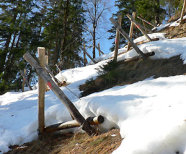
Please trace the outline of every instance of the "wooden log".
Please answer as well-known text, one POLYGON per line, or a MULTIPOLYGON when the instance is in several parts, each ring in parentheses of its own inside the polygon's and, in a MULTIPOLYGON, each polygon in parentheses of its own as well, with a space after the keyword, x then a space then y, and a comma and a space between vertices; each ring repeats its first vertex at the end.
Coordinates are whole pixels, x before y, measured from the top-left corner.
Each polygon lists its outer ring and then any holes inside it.
MULTIPOLYGON (((45 124, 44 109, 45 93, 45 91, 46 89, 44 80, 39 76, 38 81, 38 128, 39 134, 43 134, 44 132, 45 124)), ((46 60, 45 57, 45 48, 41 47, 38 47, 39 62, 40 62, 41 67, 43 67, 44 68, 46 60)))
MULTIPOLYGON (((119 46, 120 37, 120 33, 118 29, 116 31, 115 46, 114 59, 114 61, 117 61, 118 52, 119 46)), ((118 17, 118 22, 119 26, 121 26, 122 18, 122 17, 120 14, 118 17)))
POLYGON ((145 55, 137 46, 132 40, 131 38, 130 40, 130 38, 127 34, 121 27, 113 18, 112 16, 110 19, 110 20, 114 25, 120 32, 125 38, 126 39, 131 43, 131 45, 139 55, 141 55, 144 60, 146 57, 145 55))
POLYGON ((100 45, 100 43, 98 47, 96 44, 95 48, 96 46, 97 50, 99 50, 101 54, 103 54, 105 53, 101 50, 100 45))
POLYGON ((133 20, 133 17, 128 14, 127 13, 127 17, 132 21, 130 22, 134 22, 135 26, 143 33, 143 36, 144 34, 146 38, 150 41, 151 41, 151 39, 143 29, 142 27, 144 27, 142 25, 138 23, 134 18, 133 20))
MULTIPOLYGON (((136 56, 129 59, 127 59, 123 62, 129 62, 137 60, 141 58, 140 56, 136 56)), ((146 57, 154 56, 155 54, 155 52, 148 52, 150 53, 145 53, 146 57)))
POLYGON ((183 6, 181 14, 180 24, 184 23, 183 22, 183 17, 185 12, 186 4, 186 0, 184 0, 183 6))
MULTIPOLYGON (((134 24, 132 21, 131 23, 129 35, 130 38, 132 39, 133 32, 134 24)), ((128 50, 129 52, 129 50, 131 46, 130 42, 128 42, 127 52, 128 50)), ((133 12, 132 17, 133 15, 134 20, 136 16, 136 12, 133 12)))
POLYGON ((100 43, 98 43, 98 46, 99 56, 101 56, 100 43))
POLYGON ((63 92, 55 83, 47 73, 40 65, 30 54, 29 52, 28 52, 23 55, 24 59, 32 66, 36 69, 36 71, 39 75, 39 76, 43 78, 43 79, 47 84, 50 88, 62 102, 67 108, 70 113, 74 118, 82 127, 82 129, 86 131, 88 135, 92 135, 96 134, 96 130, 89 125, 89 124, 79 112, 74 105, 63 92))
MULTIPOLYGON (((63 122, 65 123, 60 123, 52 125, 49 126, 45 128, 45 132, 53 132, 65 129, 73 128, 78 127, 80 127, 80 124, 75 120, 71 120, 73 121, 63 122)), ((98 125, 104 122, 104 117, 100 115, 101 116, 95 117, 91 117, 87 118, 87 122, 91 125, 98 125)))
POLYGON ((83 49, 85 53, 91 60, 95 65, 96 62, 87 52, 85 48, 83 48, 83 49))
POLYGON ((61 72, 61 70, 57 64, 55 65, 58 70, 58 72, 61 72))
POLYGON ((139 16, 137 16, 137 18, 150 25, 154 28, 156 27, 156 26, 146 20, 139 16))

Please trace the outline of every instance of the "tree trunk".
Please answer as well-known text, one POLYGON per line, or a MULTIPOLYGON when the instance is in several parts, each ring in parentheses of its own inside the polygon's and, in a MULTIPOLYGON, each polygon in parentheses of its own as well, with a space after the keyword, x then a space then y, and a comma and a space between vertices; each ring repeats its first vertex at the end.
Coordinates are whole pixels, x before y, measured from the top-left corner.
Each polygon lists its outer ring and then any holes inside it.
MULTIPOLYGON (((61 41, 61 51, 60 55, 61 53, 60 58, 61 56, 60 60, 62 61, 63 57, 63 52, 65 48, 66 44, 67 34, 67 25, 69 12, 69 8, 70 0, 67 0, 66 3, 65 11, 64 16, 64 23, 63 27, 64 27, 63 37, 61 41)), ((62 68, 62 66, 58 66, 60 67, 61 70, 62 68)))
POLYGON ((97 26, 93 25, 93 59, 96 57, 95 52, 96 38, 96 27, 97 26))
POLYGON ((155 12, 155 21, 156 25, 159 25, 160 23, 160 0, 156 0, 155 7, 156 7, 155 12))

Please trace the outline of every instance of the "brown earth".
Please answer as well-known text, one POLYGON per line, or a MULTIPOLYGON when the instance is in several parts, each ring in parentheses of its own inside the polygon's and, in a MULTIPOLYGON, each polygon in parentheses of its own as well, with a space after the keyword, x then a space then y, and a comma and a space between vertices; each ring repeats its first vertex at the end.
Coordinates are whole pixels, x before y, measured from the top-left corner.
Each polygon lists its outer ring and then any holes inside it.
POLYGON ((85 133, 74 133, 76 134, 70 133, 63 134, 61 133, 51 134, 46 136, 39 140, 36 140, 32 142, 23 144, 22 146, 13 146, 9 148, 13 149, 5 154, 88 154, 90 153, 95 154, 93 153, 107 154, 111 153, 116 149, 118 148, 121 143, 122 139, 121 137, 118 129, 114 129, 107 132, 97 136, 89 136, 85 133))

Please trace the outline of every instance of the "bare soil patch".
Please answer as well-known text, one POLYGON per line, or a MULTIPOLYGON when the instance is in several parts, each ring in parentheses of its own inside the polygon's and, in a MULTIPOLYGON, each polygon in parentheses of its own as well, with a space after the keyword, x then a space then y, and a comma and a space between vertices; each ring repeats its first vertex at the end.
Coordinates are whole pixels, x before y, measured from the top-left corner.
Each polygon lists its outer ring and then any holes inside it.
POLYGON ((29 143, 25 143, 24 145, 20 146, 14 146, 10 147, 12 150, 6 153, 9 154, 60 154, 81 154, 96 153, 107 154, 111 153, 116 149, 118 148, 121 143, 122 139, 121 137, 118 129, 114 129, 107 132, 97 136, 89 136, 85 133, 74 133, 76 134, 70 133, 64 134, 60 133, 52 134, 45 136, 43 139, 34 141, 29 143))

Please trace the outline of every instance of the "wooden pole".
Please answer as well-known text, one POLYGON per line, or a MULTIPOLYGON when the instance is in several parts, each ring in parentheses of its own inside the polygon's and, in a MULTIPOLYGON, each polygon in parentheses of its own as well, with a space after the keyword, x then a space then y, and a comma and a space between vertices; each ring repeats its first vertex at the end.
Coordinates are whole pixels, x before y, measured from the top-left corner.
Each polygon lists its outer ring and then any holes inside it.
POLYGON ((83 49, 84 51, 84 52, 91 60, 95 65, 96 62, 87 52, 85 48, 85 44, 83 49))
MULTIPOLYGON (((75 120, 71 120, 73 121, 63 122, 65 123, 60 123, 52 125, 49 126, 45 128, 45 131, 48 132, 52 132, 60 130, 72 128, 76 127, 80 127, 80 124, 75 120)), ((104 122, 104 117, 100 115, 101 116, 95 117, 91 117, 87 118, 86 122, 87 121, 90 125, 98 125, 104 122)))
POLYGON ((31 55, 28 51, 27 53, 24 54, 24 58, 30 65, 34 67, 39 75, 47 84, 50 88, 62 102, 67 108, 70 113, 74 118, 82 127, 82 129, 86 131, 87 133, 87 134, 91 135, 96 134, 96 130, 89 125, 89 124, 79 112, 74 105, 63 92, 55 83, 51 78, 50 76, 41 66, 31 55))
POLYGON ((84 60, 84 66, 86 66, 87 62, 85 50, 86 51, 85 43, 84 45, 84 51, 83 49, 84 60))
MULTIPOLYGON (((45 55, 45 62, 44 69, 46 65, 47 67, 48 65, 48 55, 45 55)), ((45 90, 46 92, 48 88, 46 87, 48 87, 46 83, 45 86, 45 90)))
MULTIPOLYGON (((38 127, 39 134, 43 134, 44 133, 45 123, 44 111, 45 91, 46 89, 44 80, 39 76, 38 83, 38 125, 39 129, 38 127)), ((41 47, 38 47, 37 51, 38 49, 39 60, 41 67, 43 67, 44 69, 46 61, 45 57, 46 59, 45 54, 45 48, 41 47)))
POLYGON ((150 41, 151 41, 151 39, 143 29, 142 26, 143 28, 143 26, 133 19, 133 17, 128 14, 127 13, 127 17, 132 21, 130 22, 134 22, 135 26, 143 33, 143 36, 144 34, 146 38, 150 41))
POLYGON ((55 65, 57 68, 59 73, 60 71, 61 73, 61 70, 57 64, 55 65))
POLYGON ((101 56, 100 45, 100 43, 98 43, 98 46, 99 56, 101 56))
MULTIPOLYGON (((117 61, 118 52, 119 46, 120 37, 120 33, 118 29, 116 29, 116 33, 115 44, 115 48, 114 57, 114 61, 117 61)), ((121 26, 122 18, 122 17, 120 14, 118 17, 118 22, 119 26, 121 26)))
MULTIPOLYGON (((99 50, 101 54, 105 54, 104 53, 101 49, 101 48, 96 45, 95 48, 96 46, 97 50, 99 50)), ((100 44, 99 45, 100 47, 100 44)))
POLYGON ((150 25, 155 28, 156 26, 146 20, 139 16, 137 16, 137 18, 150 25))
MULTIPOLYGON (((133 33, 134 23, 132 21, 131 23, 129 35, 129 36, 132 40, 133 33)), ((128 45, 127 50, 128 52, 131 46, 130 42, 128 42, 128 45)), ((133 12, 132 17, 133 15, 134 20, 136 16, 136 12, 133 12)))
POLYGON ((183 22, 183 17, 185 12, 186 4, 186 0, 184 0, 183 6, 181 14, 180 24, 184 23, 183 22))
POLYGON ((126 39, 130 42, 132 47, 134 48, 137 53, 141 55, 144 60, 146 57, 145 55, 137 46, 132 40, 131 38, 130 40, 130 38, 127 34, 121 27, 113 18, 112 16, 110 19, 110 20, 119 31, 125 38, 126 39))

